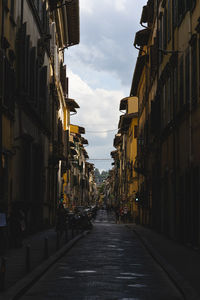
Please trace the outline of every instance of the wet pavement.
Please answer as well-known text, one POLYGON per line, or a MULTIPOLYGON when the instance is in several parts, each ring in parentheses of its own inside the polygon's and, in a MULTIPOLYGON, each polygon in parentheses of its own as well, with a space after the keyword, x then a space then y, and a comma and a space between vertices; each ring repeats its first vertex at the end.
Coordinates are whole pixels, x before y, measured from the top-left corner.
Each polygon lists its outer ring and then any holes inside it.
POLYGON ((135 235, 123 225, 115 223, 112 215, 107 215, 106 211, 101 210, 98 214, 93 230, 90 234, 80 241, 43 276, 21 299, 39 299, 43 300, 48 299, 91 300, 168 300, 182 299, 182 297, 164 272, 152 258, 135 235))

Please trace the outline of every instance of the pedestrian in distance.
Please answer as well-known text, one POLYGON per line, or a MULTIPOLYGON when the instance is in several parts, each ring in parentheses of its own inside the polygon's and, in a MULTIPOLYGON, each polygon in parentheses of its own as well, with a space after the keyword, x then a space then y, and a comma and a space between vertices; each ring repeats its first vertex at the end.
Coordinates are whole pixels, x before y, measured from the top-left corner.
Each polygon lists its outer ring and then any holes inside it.
POLYGON ((62 236, 62 235, 66 229, 67 223, 67 213, 62 203, 60 204, 59 205, 57 210, 56 219, 56 232, 59 233, 60 236, 62 236))
POLYGON ((5 206, 6 205, 2 204, 0 206, 0 254, 1 256, 5 255, 7 247, 7 218, 5 206))
POLYGON ((18 248, 22 247, 23 243, 22 244, 23 239, 23 235, 25 231, 26 228, 25 223, 25 216, 23 211, 14 203, 12 207, 12 209, 9 220, 9 224, 11 239, 11 244, 14 248, 18 248))

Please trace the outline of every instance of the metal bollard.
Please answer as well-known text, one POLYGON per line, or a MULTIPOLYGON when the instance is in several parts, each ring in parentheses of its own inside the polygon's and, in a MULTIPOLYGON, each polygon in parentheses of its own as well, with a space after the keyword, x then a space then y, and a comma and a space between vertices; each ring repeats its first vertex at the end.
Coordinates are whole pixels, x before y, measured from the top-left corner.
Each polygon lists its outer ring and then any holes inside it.
POLYGON ((4 291, 5 289, 5 282, 6 266, 6 260, 3 256, 1 260, 0 273, 0 291, 4 291))
POLYGON ((49 257, 48 244, 48 237, 45 237, 44 242, 44 259, 47 259, 49 257))
POLYGON ((56 241, 56 250, 59 250, 60 246, 60 236, 59 232, 57 232, 56 241))
POLYGON ((26 248, 26 269, 27 273, 30 272, 31 267, 30 260, 30 245, 27 245, 26 248))

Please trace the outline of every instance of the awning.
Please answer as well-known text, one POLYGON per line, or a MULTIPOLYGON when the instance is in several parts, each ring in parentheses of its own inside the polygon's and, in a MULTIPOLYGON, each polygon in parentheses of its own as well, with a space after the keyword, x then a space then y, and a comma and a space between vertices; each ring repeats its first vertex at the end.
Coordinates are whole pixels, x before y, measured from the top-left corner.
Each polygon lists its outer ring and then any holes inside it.
POLYGON ((85 128, 77 125, 70 124, 70 133, 81 134, 85 134, 85 128))
POLYGON ((85 128, 84 127, 80 127, 79 125, 79 133, 81 134, 85 134, 85 128))
POLYGON ((143 6, 142 15, 141 16, 140 23, 147 23, 148 21, 148 6, 146 5, 147 6, 143 6))
POLYGON ((71 141, 69 141, 69 146, 73 148, 75 148, 75 144, 71 141))
POLYGON ((66 2, 66 6, 65 6, 67 18, 68 34, 68 40, 66 45, 67 47, 79 44, 80 40, 80 26, 79 7, 79 0, 74 0, 67 3, 67 0, 66 2))
POLYGON ((69 107, 77 108, 81 108, 80 107, 77 102, 73 99, 69 98, 65 98, 66 105, 69 107))
POLYGON ((116 149, 114 152, 113 150, 110 154, 112 158, 114 158, 118 156, 118 151, 116 149))
POLYGON ((116 145, 120 145, 118 144, 122 142, 121 132, 120 134, 116 134, 114 139, 113 146, 116 147, 118 146, 116 145))
POLYGON ((70 153, 73 157, 74 156, 78 154, 76 150, 72 148, 70 148, 70 153))
POLYGON ((76 113, 77 112, 75 108, 73 107, 69 107, 70 112, 72 112, 76 113))
POLYGON ((146 60, 147 56, 148 55, 139 55, 137 59, 136 65, 133 77, 131 89, 130 94, 131 98, 133 96, 137 96, 137 92, 138 84, 139 83, 142 72, 145 65, 146 60))
POLYGON ((143 46, 147 45, 149 38, 151 30, 148 28, 141 30, 137 32, 136 33, 135 37, 134 46, 143 46))
POLYGON ((119 124, 119 128, 120 128, 122 132, 127 131, 131 123, 132 119, 138 117, 138 113, 129 113, 131 114, 126 114, 121 116, 120 119, 119 124))
POLYGON ((79 142, 79 140, 78 136, 74 136, 73 139, 75 142, 79 142))
POLYGON ((143 23, 152 23, 153 21, 153 15, 154 11, 153 8, 153 4, 152 2, 154 1, 150 1, 150 3, 148 0, 148 4, 145 6, 143 6, 142 14, 141 17, 140 21, 141 25, 143 23))
POLYGON ((129 98, 130 97, 125 97, 127 98, 123 98, 120 102, 120 108, 118 109, 122 110, 126 110, 127 106, 127 102, 129 98))
POLYGON ((81 140, 82 144, 87 144, 88 146, 88 140, 82 137, 81 136, 81 140))
POLYGON ((81 150, 83 151, 83 154, 85 158, 89 158, 87 151, 85 149, 81 150))

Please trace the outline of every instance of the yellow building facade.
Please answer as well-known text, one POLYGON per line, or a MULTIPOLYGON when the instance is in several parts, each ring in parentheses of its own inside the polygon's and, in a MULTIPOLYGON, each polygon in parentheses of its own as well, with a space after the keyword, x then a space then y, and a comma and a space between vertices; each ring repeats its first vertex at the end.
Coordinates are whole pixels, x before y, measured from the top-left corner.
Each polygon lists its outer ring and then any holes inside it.
POLYGON ((194 245, 199 245, 200 241, 199 205, 200 195, 198 187, 200 180, 200 158, 199 153, 200 129, 199 125, 200 107, 199 79, 200 75, 199 58, 200 42, 200 0, 182 1, 156 1, 148 0, 142 11, 140 23, 146 27, 135 34, 134 45, 139 51, 131 88, 131 95, 138 97, 139 104, 138 127, 138 153, 135 168, 138 172, 139 182, 139 200, 138 204, 142 212, 140 222, 150 226, 174 239, 194 245))

